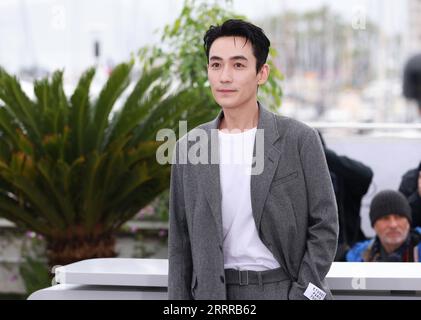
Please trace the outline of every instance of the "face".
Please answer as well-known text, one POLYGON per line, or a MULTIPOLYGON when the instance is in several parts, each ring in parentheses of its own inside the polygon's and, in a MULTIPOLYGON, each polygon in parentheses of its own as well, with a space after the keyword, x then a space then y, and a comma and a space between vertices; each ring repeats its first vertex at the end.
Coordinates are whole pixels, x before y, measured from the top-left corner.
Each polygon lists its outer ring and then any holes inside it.
POLYGON ((409 232, 410 226, 408 219, 402 216, 394 214, 390 214, 379 219, 374 223, 374 228, 382 244, 386 245, 399 247, 405 241, 407 237, 409 232))
POLYGON ((257 87, 265 83, 269 74, 269 68, 266 63, 256 75, 256 59, 254 55, 251 43, 244 38, 240 37, 222 37, 215 40, 211 46, 209 53, 208 73, 208 77, 213 95, 217 103, 224 108, 236 108, 244 106, 250 103, 256 103, 257 99, 257 87))

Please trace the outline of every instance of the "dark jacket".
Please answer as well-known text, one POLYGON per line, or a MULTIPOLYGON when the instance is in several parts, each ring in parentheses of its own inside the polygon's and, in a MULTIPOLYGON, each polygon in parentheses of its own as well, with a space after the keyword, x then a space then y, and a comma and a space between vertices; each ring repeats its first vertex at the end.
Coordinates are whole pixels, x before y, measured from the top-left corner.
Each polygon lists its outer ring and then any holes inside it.
POLYGON ((356 242, 361 241, 366 239, 361 227, 360 211, 362 198, 367 193, 373 177, 373 172, 369 167, 358 161, 349 158, 345 156, 340 156, 330 149, 325 148, 326 157, 334 188, 338 208, 339 222, 339 231, 338 250, 335 261, 344 261, 344 255, 347 249, 353 246, 356 242))
POLYGON ((421 226, 421 198, 418 191, 418 181, 419 173, 421 170, 421 162, 417 169, 411 170, 404 174, 399 189, 399 191, 403 193, 407 198, 410 204, 412 211, 412 226, 415 227, 421 226))

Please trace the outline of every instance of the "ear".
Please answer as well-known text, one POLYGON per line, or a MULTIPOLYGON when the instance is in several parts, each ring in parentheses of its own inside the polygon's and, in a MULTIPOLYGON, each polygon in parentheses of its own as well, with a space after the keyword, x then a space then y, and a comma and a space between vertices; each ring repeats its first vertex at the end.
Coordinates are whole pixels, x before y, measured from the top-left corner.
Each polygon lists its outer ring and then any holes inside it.
POLYGON ((269 76, 270 72, 270 68, 268 64, 264 64, 259 72, 257 76, 258 76, 258 85, 263 85, 267 80, 269 76))

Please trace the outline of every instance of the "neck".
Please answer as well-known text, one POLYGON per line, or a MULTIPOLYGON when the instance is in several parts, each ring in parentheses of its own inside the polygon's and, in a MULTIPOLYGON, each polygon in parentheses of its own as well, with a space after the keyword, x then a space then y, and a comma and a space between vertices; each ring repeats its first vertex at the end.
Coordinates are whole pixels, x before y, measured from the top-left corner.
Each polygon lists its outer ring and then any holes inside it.
POLYGON ((383 248, 386 252, 388 254, 390 254, 397 250, 402 244, 402 243, 397 245, 396 244, 390 245, 392 244, 382 244, 383 248))
POLYGON ((232 108, 223 108, 224 116, 221 120, 219 127, 219 129, 235 130, 239 130, 243 131, 251 129, 257 127, 259 116, 259 109, 258 105, 256 101, 252 103, 247 104, 240 107, 232 108))

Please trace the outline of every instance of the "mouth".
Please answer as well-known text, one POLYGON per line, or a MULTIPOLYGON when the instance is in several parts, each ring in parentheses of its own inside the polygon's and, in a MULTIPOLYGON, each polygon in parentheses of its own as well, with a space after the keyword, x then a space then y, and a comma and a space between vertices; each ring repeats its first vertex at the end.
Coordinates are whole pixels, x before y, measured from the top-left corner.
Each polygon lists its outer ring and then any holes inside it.
POLYGON ((225 93, 225 94, 229 93, 233 93, 237 91, 236 90, 224 89, 220 89, 216 91, 220 93, 225 93))
POLYGON ((401 232, 395 231, 391 231, 393 232, 389 232, 388 231, 387 236, 392 237, 397 237, 401 236, 401 232))

